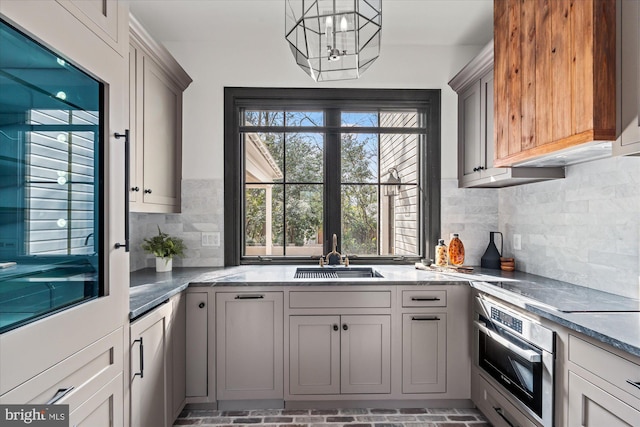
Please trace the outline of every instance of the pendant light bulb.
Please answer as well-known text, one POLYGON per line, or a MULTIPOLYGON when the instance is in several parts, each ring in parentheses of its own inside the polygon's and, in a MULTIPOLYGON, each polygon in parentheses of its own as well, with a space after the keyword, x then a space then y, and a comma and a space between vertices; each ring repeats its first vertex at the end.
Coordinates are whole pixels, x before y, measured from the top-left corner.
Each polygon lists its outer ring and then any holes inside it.
POLYGON ((330 35, 332 31, 333 25, 333 20, 332 16, 328 16, 326 19, 325 24, 325 30, 326 36, 329 40, 330 35))
POLYGON ((340 28, 342 32, 346 32, 348 29, 348 22, 345 16, 341 17, 340 28))

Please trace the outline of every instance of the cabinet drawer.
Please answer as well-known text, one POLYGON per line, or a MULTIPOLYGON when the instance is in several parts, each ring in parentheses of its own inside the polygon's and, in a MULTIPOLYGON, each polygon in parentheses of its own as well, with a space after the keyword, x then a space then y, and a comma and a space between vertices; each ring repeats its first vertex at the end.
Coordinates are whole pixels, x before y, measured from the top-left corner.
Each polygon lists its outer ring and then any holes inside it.
POLYGON ((60 389, 72 389, 56 402, 62 404, 69 404, 71 412, 89 396, 95 393, 122 370, 121 357, 116 356, 122 353, 122 329, 118 329, 56 365, 45 371, 0 397, 0 404, 45 404, 53 398, 60 389))
POLYGON ((294 291, 290 293, 290 308, 387 308, 391 307, 391 295, 390 291, 354 291, 334 292, 294 291))
POLYGON ((402 307, 444 307, 447 305, 446 296, 446 290, 416 290, 406 291, 406 290, 402 292, 402 307))
POLYGON ((572 335, 569 335, 569 360, 622 390, 640 399, 640 365, 639 365, 606 350, 598 346, 594 345, 572 335))
POLYGON ((527 427, 537 427, 537 424, 532 421, 515 407, 512 403, 487 381, 480 375, 476 373, 472 386, 472 400, 492 424, 494 427, 508 427, 512 426, 527 427))

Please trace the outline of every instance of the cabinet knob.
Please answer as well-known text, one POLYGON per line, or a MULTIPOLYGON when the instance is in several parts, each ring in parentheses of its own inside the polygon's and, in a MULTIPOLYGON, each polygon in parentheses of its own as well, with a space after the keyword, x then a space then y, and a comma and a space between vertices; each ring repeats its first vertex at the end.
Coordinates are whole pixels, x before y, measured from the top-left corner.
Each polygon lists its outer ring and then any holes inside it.
POLYGON ((145 189, 144 192, 146 194, 151 194, 152 192, 152 190, 150 189, 145 189))
POLYGON ((473 172, 477 172, 478 170, 477 166, 476 168, 475 166, 473 169, 473 172))
POLYGON ((131 190, 131 191, 138 192, 140 191, 140 189, 137 185, 136 187, 132 187, 131 190))
POLYGON ((347 324, 343 324, 343 330, 346 330, 344 331, 348 330, 348 325, 347 324))
POLYGON ((204 302, 200 302, 198 306, 198 307, 202 309, 203 308, 205 307, 205 303, 204 302))
POLYGON ((478 166, 478 171, 485 170, 485 167, 484 166, 480 166, 479 168, 478 166))
POLYGON ((339 329, 339 326, 336 324, 333 325, 333 330, 336 331, 340 330, 339 329))

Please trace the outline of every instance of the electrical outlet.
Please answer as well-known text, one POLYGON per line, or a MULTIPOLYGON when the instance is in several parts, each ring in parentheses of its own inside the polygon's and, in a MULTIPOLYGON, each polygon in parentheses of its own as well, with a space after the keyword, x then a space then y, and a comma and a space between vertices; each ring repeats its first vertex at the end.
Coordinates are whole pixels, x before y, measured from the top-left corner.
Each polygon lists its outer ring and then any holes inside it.
POLYGON ((202 232, 201 235, 202 242, 202 246, 219 247, 220 245, 220 232, 202 232))
POLYGON ((514 234, 513 237, 513 249, 516 250, 521 250, 522 248, 521 235, 519 234, 514 234))

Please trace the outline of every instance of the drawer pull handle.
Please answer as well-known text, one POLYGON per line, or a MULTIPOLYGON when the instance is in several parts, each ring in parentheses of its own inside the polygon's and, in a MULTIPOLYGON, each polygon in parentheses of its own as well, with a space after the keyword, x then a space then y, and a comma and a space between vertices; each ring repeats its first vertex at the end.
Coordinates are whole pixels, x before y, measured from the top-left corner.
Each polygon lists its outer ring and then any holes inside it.
POLYGON ((640 389, 640 382, 636 382, 631 380, 626 380, 627 383, 639 389, 640 389))
POLYGON ((143 341, 143 337, 139 337, 141 338, 134 340, 134 343, 139 342, 140 351, 139 352, 139 358, 140 372, 135 373, 134 376, 140 376, 141 380, 143 378, 144 364, 144 352, 143 341))
POLYGON ((440 301, 440 298, 436 297, 412 297, 411 300, 414 301, 440 301))
POLYGON ((72 387, 58 389, 54 396, 48 401, 47 400, 46 405, 52 405, 54 404, 60 400, 74 389, 73 385, 72 387))
POLYGON ((412 317, 413 322, 414 321, 439 321, 440 319, 440 318, 436 316, 420 317, 415 317, 416 316, 412 317))
POLYGON ((516 427, 506 416, 503 409, 499 407, 494 407, 495 412, 511 427, 516 427))
POLYGON ((263 299, 264 297, 264 295, 256 294, 242 294, 240 295, 236 295, 235 299, 243 300, 254 299, 263 299))

